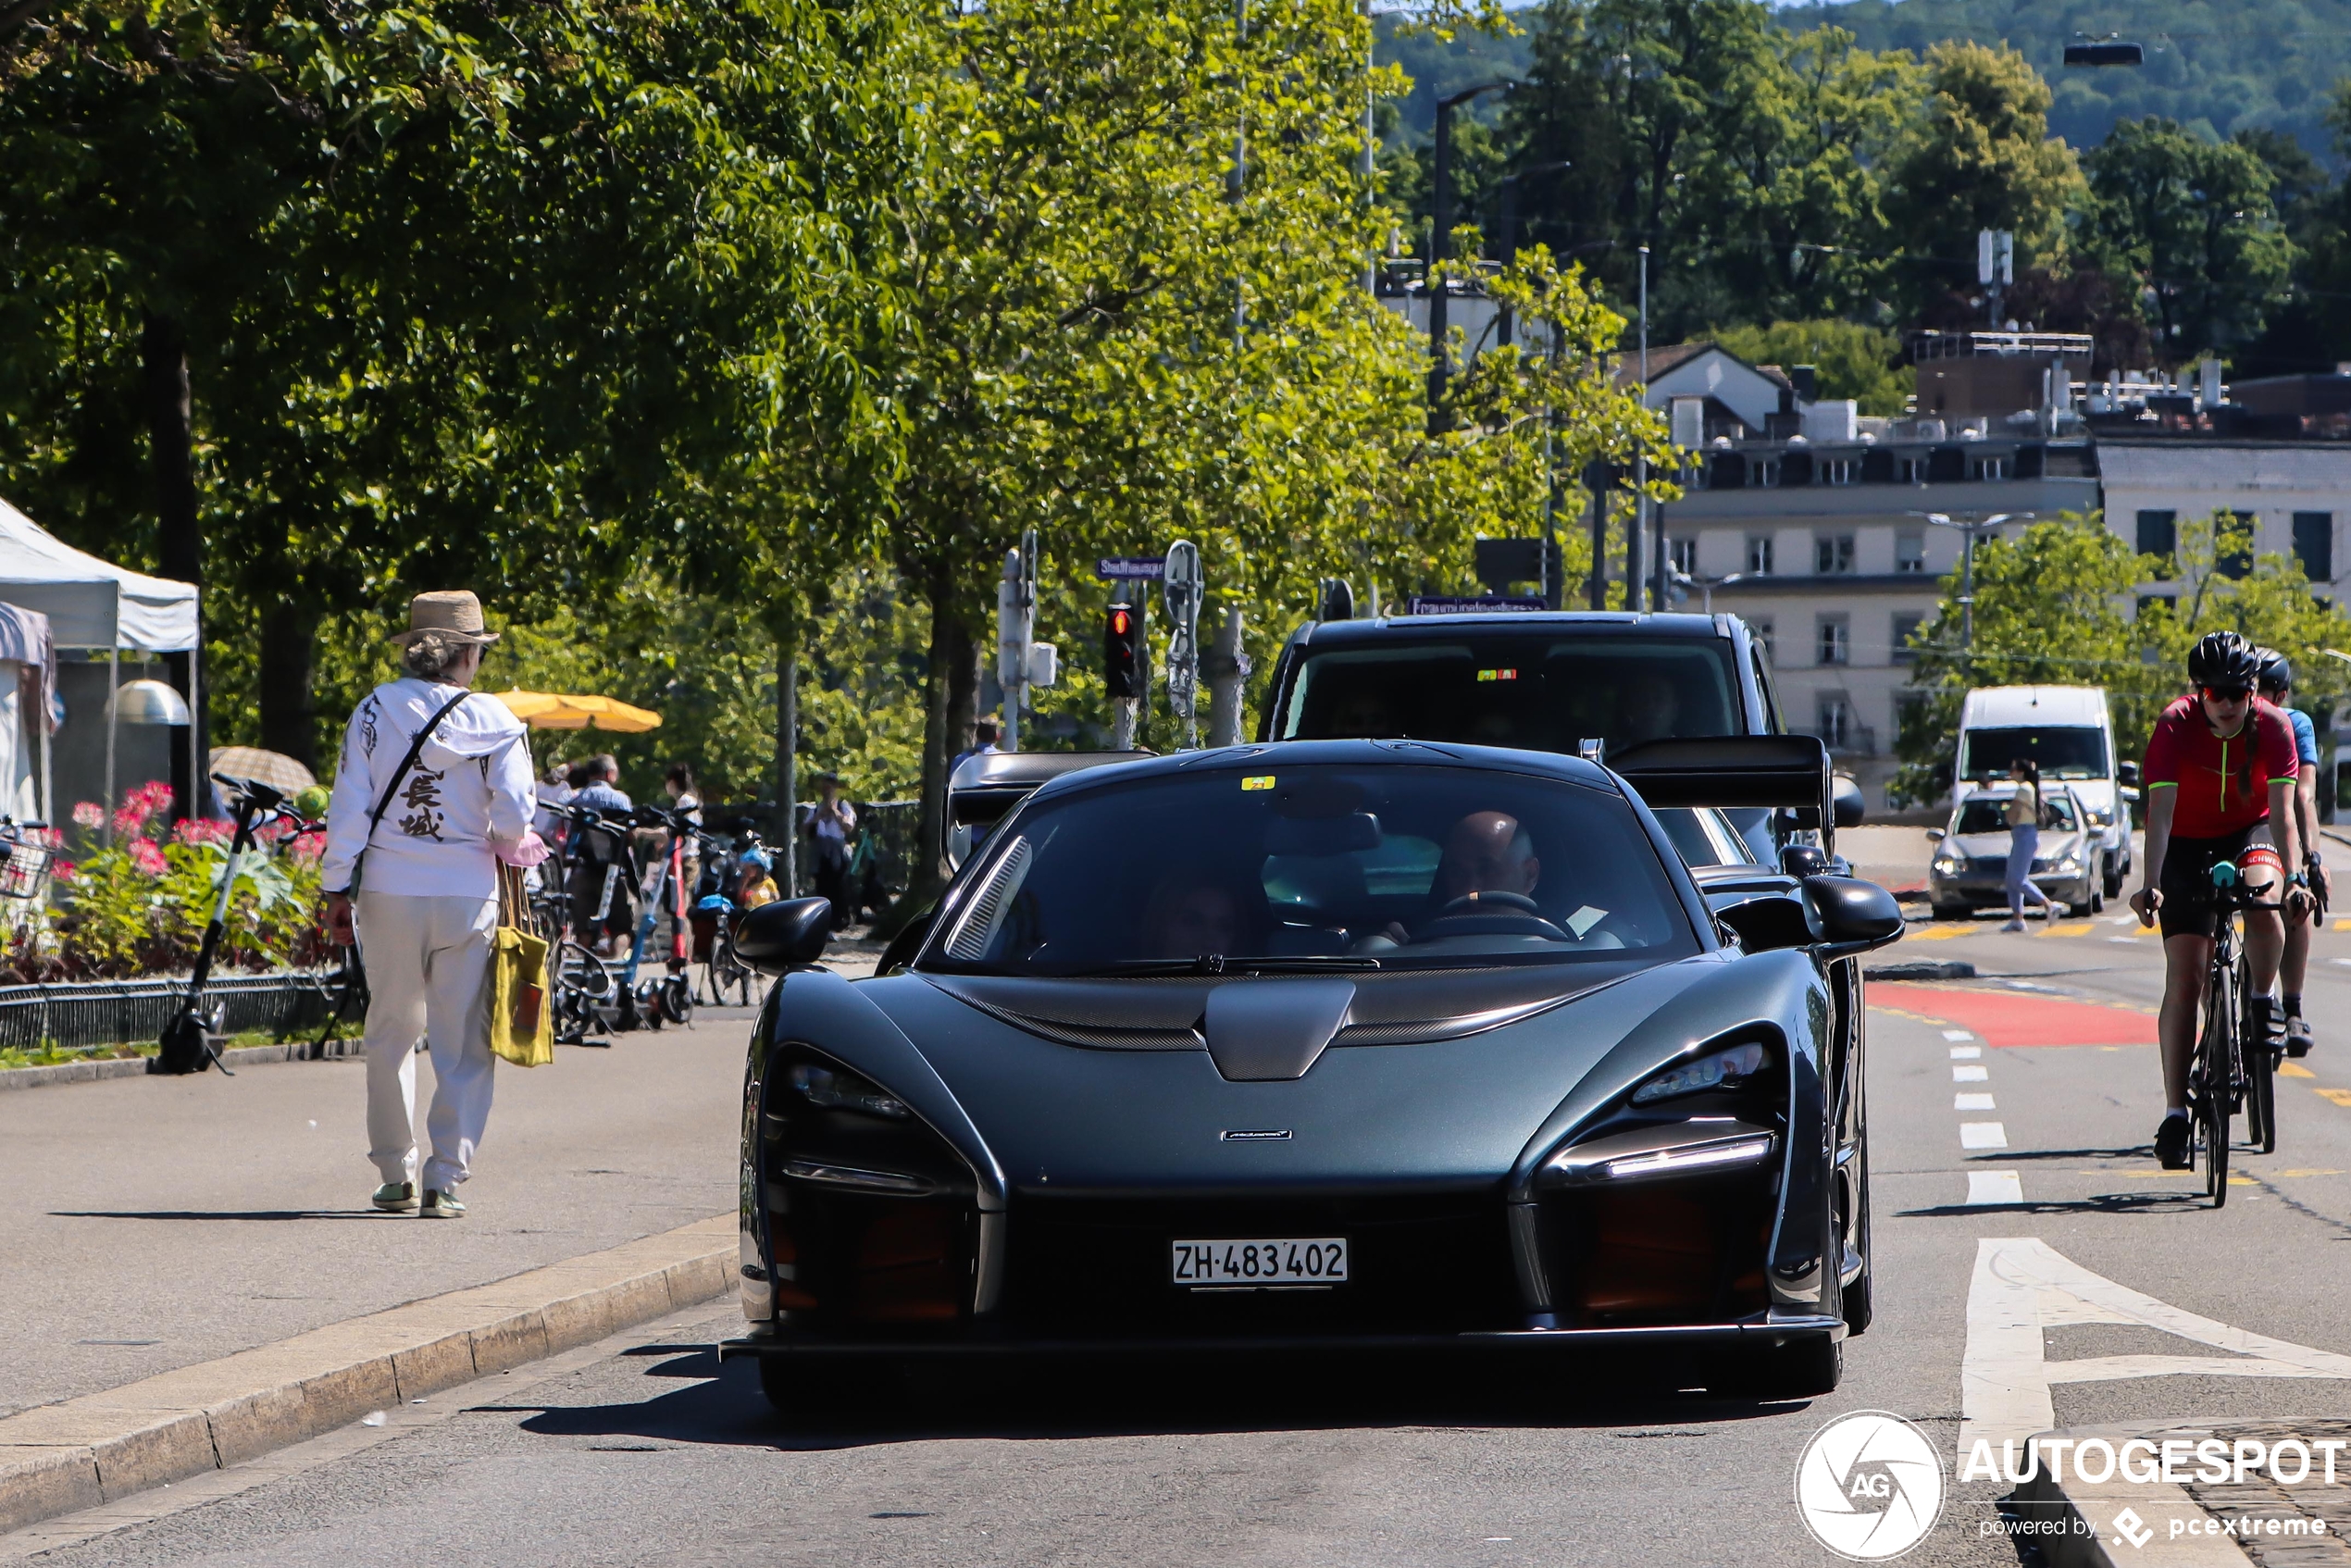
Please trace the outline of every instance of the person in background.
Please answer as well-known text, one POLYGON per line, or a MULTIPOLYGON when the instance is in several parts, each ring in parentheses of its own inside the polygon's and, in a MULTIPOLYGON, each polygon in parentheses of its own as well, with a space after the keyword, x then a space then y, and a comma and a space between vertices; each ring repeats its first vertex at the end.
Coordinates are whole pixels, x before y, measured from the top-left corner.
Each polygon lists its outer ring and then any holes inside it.
POLYGON ((813 890, 832 902, 832 918, 835 930, 846 926, 854 914, 852 890, 849 879, 849 843, 857 829, 857 815, 853 806, 840 796, 840 778, 828 771, 818 776, 819 799, 812 809, 807 830, 812 842, 813 890))
POLYGON ((2331 890, 2319 849, 2318 783, 2320 753, 2312 719, 2292 704, 2292 672, 2289 661, 2274 649, 2256 649, 2258 693, 2284 716, 2294 730, 2299 765, 2293 803, 2297 840, 2305 849, 2303 871, 2290 884, 2309 890, 2313 902, 2288 913, 2281 969, 2288 1057, 2304 1058, 2311 1049, 2314 1035, 2302 1011, 2312 928, 2325 912, 2331 890))
POLYGON ((2006 885, 2011 919, 2001 928, 2006 931, 2025 930, 2023 909, 2027 901, 2039 903, 2045 920, 2052 904, 2031 878, 2031 868, 2036 852, 2042 803, 2035 762, 2021 756, 2012 761, 2009 775, 2016 789, 2004 808, 2004 818, 2010 831, 2010 846, 2007 864, 2006 885))
POLYGON ((975 724, 975 744, 973 748, 958 753, 950 765, 949 773, 951 779, 955 769, 969 757, 981 754, 993 754, 999 753, 1001 729, 997 720, 992 717, 981 716, 975 724))
MULTIPOLYGON (((581 829, 574 854, 570 887, 575 931, 602 956, 616 957, 630 940, 635 925, 635 878, 626 839, 616 840, 613 834, 581 829)), ((621 818, 633 811, 633 802, 616 785, 619 770, 616 759, 607 753, 590 759, 573 777, 584 778, 570 803, 621 818)))
POLYGON ((552 811, 542 808, 569 804, 577 791, 568 779, 574 765, 558 761, 551 764, 542 778, 534 788, 535 797, 543 806, 534 816, 534 828, 550 843, 558 837, 565 822, 552 811))
POLYGON ((499 918, 497 865, 536 865, 548 852, 531 825, 534 800, 526 728, 493 697, 466 698, 487 647, 495 642, 474 593, 424 593, 413 600, 398 678, 375 688, 350 716, 330 802, 328 840, 320 866, 330 940, 360 948, 371 995, 365 1030, 369 1154, 383 1180, 371 1201, 380 1210, 451 1219, 466 1213, 454 1191, 466 1180, 491 1110, 494 1061, 489 1046, 491 941, 499 918), (421 1039, 432 1054, 436 1081, 427 1120, 432 1153, 419 1167, 415 1128, 415 1053, 421 1039), (433 728, 404 772, 412 746, 429 723, 433 728))
MULTIPOLYGON (((702 827, 703 822, 701 801, 690 766, 683 762, 671 765, 665 773, 664 790, 674 810, 683 815, 686 820, 696 828, 702 827)), ((680 893, 698 885, 700 870, 700 843, 690 835, 679 835, 680 856, 677 887, 680 893)))

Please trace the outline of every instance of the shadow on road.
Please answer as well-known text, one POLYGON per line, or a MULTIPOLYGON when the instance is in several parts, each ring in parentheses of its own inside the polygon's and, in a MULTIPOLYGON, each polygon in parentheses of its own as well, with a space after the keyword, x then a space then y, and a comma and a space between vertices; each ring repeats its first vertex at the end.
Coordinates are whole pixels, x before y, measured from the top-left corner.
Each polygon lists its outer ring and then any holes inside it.
POLYGON ((414 1217, 371 1210, 342 1211, 310 1210, 240 1211, 50 1211, 51 1217, 80 1217, 160 1221, 219 1221, 268 1222, 330 1219, 351 1220, 380 1220, 414 1217))
POLYGON ((832 1381, 803 1414, 784 1415, 769 1405, 750 1360, 718 1361, 715 1351, 651 1345, 624 1354, 668 1358, 643 1368, 644 1377, 686 1383, 633 1400, 578 1406, 481 1405, 481 1412, 527 1414, 520 1430, 547 1437, 810 1450, 851 1448, 941 1437, 1021 1439, 1398 1426, 1642 1427, 1627 1437, 1662 1440, 1702 1438, 1704 1425, 1802 1412, 1806 1403, 1723 1400, 1677 1390, 1689 1368, 1661 1357, 1636 1365, 1614 1352, 1604 1365, 1562 1358, 1322 1356, 1308 1365, 1260 1356, 1171 1359, 1101 1356, 1077 1361, 963 1366, 938 1363, 861 1366, 852 1379, 832 1381))
POLYGON ((1898 1217, 1959 1217, 1993 1213, 2044 1214, 2092 1213, 2108 1214, 2169 1213, 2207 1205, 2209 1200, 2201 1188, 2194 1190, 2141 1191, 2094 1195, 2077 1200, 2044 1200, 1997 1204, 1949 1204, 1897 1211, 1898 1217))

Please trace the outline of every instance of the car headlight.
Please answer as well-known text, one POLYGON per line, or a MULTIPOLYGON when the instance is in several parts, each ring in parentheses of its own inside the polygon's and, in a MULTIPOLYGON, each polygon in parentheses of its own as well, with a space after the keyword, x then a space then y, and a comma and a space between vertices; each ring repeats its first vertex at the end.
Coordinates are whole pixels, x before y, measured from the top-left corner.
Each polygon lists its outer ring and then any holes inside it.
POLYGON ((1632 1104, 1648 1104, 1673 1098, 1721 1088, 1734 1087, 1764 1069, 1770 1054, 1760 1043, 1750 1042, 1713 1053, 1661 1073, 1635 1089, 1629 1099, 1632 1104))
POLYGON ((893 1120, 906 1120, 912 1115, 907 1106, 869 1080, 852 1073, 801 1062, 790 1067, 787 1079, 790 1088, 814 1106, 825 1109, 848 1110, 893 1120))
POLYGON ((2093 827, 2101 828, 2110 826, 2113 820, 2113 815, 2111 812, 2093 810, 2086 813, 2087 821, 2093 827))
POLYGON ((1965 857, 1955 852, 1948 852, 1936 854, 1932 863, 1933 868, 1937 874, 1947 876, 1955 875, 1963 870, 1966 865, 1965 857))

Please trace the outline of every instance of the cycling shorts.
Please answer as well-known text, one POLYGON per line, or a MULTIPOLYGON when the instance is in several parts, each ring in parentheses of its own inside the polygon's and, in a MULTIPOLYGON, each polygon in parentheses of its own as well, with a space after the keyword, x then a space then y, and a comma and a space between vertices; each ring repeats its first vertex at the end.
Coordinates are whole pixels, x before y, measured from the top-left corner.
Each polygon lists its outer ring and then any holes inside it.
POLYGON ((2211 868, 2220 862, 2233 862, 2241 868, 2261 863, 2283 870, 2266 820, 2231 834, 2203 839, 2172 838, 2168 845, 2158 887, 2163 899, 2158 915, 2163 938, 2184 934, 2211 938, 2215 932, 2211 868))

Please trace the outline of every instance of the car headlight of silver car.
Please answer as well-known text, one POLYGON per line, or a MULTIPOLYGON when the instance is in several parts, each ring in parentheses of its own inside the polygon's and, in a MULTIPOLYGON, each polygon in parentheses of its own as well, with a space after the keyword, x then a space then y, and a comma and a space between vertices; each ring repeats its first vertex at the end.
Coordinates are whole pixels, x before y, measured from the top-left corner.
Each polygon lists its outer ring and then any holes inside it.
POLYGON ((1932 864, 1933 870, 1939 875, 1951 876, 1959 874, 1966 868, 1967 861, 1965 856, 1956 852, 1947 850, 1937 853, 1934 858, 1932 864))

